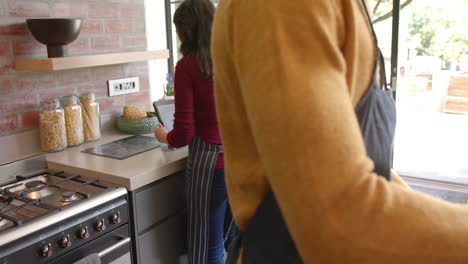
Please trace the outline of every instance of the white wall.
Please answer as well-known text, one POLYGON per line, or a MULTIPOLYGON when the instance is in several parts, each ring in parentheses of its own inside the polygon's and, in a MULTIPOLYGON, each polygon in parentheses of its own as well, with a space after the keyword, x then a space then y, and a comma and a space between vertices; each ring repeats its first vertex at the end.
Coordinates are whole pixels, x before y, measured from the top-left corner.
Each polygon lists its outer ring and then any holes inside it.
MULTIPOLYGON (((165 1, 161 0, 145 0, 146 35, 147 39, 147 50, 153 50, 168 49, 167 44, 167 40, 165 10, 165 1)), ((164 86, 166 73, 168 72, 168 67, 167 60, 157 60, 153 61, 149 61, 149 79, 151 100, 154 101, 161 99, 164 95, 164 86)))

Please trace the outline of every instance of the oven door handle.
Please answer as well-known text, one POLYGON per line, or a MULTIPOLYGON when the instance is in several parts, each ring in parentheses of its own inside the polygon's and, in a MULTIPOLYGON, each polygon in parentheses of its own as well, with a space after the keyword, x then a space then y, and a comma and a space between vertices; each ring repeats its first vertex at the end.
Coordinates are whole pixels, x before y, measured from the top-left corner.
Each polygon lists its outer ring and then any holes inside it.
POLYGON ((128 244, 128 243, 132 240, 128 237, 119 241, 113 245, 99 252, 98 255, 101 258, 124 245, 128 244))

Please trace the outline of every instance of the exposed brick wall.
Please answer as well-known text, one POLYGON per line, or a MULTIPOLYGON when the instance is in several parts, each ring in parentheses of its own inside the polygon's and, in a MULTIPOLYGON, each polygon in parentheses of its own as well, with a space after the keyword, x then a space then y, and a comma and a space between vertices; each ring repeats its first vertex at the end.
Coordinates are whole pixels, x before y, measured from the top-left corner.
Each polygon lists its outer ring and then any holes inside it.
POLYGON ((69 45, 69 55, 119 52, 145 49, 146 45, 144 13, 144 0, 0 0, 0 136, 6 135, 30 129, 37 126, 39 104, 42 100, 72 93, 95 92, 101 105, 102 112, 120 111, 125 104, 138 104, 148 107, 149 94, 148 71, 146 62, 69 70, 54 72, 23 72, 14 70, 14 58, 46 57, 46 47, 34 40, 25 23, 26 18, 51 17, 75 17, 84 19, 81 33, 76 41, 69 45), (129 77, 140 76, 140 93, 113 97, 108 97, 107 86, 107 80, 129 77))

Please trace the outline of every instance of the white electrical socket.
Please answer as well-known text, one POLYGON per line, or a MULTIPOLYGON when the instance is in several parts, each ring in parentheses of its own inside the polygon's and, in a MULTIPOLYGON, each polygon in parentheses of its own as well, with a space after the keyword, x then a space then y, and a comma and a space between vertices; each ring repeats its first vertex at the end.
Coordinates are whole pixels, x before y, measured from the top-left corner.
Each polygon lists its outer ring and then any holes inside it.
POLYGON ((109 80, 108 82, 109 96, 113 96, 139 92, 139 78, 137 77, 133 77, 129 78, 119 79, 113 80, 109 80))

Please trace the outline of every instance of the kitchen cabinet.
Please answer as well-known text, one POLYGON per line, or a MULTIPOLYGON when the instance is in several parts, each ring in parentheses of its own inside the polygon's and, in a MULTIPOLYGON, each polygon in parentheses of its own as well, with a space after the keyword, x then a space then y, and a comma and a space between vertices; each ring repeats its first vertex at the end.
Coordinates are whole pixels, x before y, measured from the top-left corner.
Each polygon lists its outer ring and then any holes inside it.
POLYGON ((164 221, 159 225, 145 233, 138 238, 138 254, 141 260, 140 263, 180 263, 183 261, 187 251, 186 242, 186 216, 185 212, 182 212, 164 221))
POLYGON ((180 263, 187 251, 186 238, 186 220, 185 197, 185 185, 184 172, 180 171, 134 191, 129 191, 131 206, 131 228, 132 238, 133 264, 174 263, 180 263))

